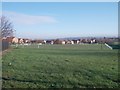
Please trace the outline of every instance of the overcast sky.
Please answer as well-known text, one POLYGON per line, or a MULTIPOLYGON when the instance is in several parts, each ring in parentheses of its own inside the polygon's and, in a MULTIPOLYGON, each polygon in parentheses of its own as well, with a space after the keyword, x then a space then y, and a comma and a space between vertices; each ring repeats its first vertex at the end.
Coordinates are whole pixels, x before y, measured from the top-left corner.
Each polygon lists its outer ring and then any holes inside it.
POLYGON ((53 2, 7 2, 3 2, 2 5, 2 13, 7 17, 13 22, 14 28, 16 31, 16 35, 17 37, 34 38, 39 38, 43 39, 54 38, 75 37, 98 36, 117 36, 118 32, 118 3, 116 2, 73 2, 60 2, 57 3, 53 2))

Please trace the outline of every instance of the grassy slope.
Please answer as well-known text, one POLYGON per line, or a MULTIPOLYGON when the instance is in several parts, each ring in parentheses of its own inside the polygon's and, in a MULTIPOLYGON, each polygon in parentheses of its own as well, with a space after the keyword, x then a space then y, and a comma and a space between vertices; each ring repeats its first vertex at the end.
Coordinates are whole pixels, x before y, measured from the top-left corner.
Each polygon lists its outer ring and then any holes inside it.
POLYGON ((54 87, 58 88, 62 87, 66 88, 77 87, 117 87, 118 71, 118 65, 117 50, 111 50, 105 46, 104 45, 102 51, 100 45, 44 45, 39 47, 39 49, 33 46, 34 47, 21 48, 15 49, 10 52, 3 57, 3 79, 4 77, 3 83, 3 87, 12 88, 10 87, 24 88, 28 87, 37 88, 43 88, 54 87), (11 66, 8 65, 8 63, 11 63, 11 66), (4 80, 7 79, 9 80, 4 80))

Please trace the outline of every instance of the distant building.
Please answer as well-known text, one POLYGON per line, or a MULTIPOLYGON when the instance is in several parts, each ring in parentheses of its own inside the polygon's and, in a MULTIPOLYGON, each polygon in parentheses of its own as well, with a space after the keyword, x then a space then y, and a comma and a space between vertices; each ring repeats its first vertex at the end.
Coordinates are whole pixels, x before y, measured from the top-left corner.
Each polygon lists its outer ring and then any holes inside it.
POLYGON ((6 39, 11 45, 13 38, 16 38, 14 37, 7 37, 6 39))
POLYGON ((18 43, 19 39, 18 41, 18 38, 14 37, 12 40, 12 43, 18 43))

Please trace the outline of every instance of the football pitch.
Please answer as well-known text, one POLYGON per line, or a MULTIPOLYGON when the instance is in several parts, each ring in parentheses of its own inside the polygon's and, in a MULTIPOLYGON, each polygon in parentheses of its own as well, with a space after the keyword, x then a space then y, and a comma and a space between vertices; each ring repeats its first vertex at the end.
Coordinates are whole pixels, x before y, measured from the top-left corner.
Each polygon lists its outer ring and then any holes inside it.
POLYGON ((114 50, 109 49, 107 46, 99 44, 86 44, 84 45, 41 45, 38 49, 37 45, 25 46, 12 47, 14 49, 8 50, 10 51, 3 55, 2 62, 2 83, 3 81, 2 87, 5 88, 118 88, 119 81, 118 78, 118 49, 114 50))

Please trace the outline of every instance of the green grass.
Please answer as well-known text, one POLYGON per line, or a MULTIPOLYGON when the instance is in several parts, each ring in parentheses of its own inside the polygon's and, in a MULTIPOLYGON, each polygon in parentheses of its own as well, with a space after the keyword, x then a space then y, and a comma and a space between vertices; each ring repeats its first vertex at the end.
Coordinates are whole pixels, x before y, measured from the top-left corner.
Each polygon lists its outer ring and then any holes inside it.
POLYGON ((15 48, 5 55, 4 55, 2 60, 3 80, 3 88, 102 88, 117 88, 118 86, 118 54, 117 56, 118 50, 111 50, 107 47, 104 45, 102 45, 102 49, 101 50, 101 45, 97 44, 93 45, 43 45, 38 48, 34 45, 26 47, 23 48, 22 46, 15 48), (8 64, 11 63, 11 65, 8 64))

